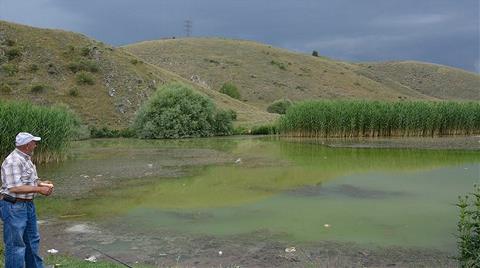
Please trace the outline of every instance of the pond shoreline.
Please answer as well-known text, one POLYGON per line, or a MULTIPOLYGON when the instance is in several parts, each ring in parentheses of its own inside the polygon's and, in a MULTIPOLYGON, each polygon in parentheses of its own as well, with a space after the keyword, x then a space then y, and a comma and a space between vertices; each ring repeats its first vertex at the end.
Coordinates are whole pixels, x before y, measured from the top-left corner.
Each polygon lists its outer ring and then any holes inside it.
POLYGON ((371 138, 330 138, 326 139, 302 138, 293 138, 281 137, 282 140, 295 142, 298 141, 315 144, 320 144, 334 148, 359 148, 372 149, 376 148, 395 149, 421 149, 444 150, 469 150, 480 151, 480 136, 447 136, 445 137, 393 137, 385 138, 381 137, 371 138))
POLYGON ((154 236, 149 236, 146 232, 140 235, 127 233, 119 235, 109 231, 107 226, 101 226, 86 222, 74 225, 67 221, 54 221, 42 224, 42 253, 49 249, 45 245, 54 245, 60 254, 82 259, 93 256, 102 261, 113 261, 107 257, 99 253, 95 248, 131 265, 136 264, 150 265, 154 267, 327 267, 454 267, 458 264, 449 253, 431 249, 392 247, 375 247, 369 248, 353 243, 346 243, 330 241, 324 241, 308 243, 295 243, 284 241, 276 235, 264 230, 247 234, 219 237, 208 235, 197 235, 165 231, 154 236), (116 244, 124 245, 123 249, 111 254, 108 249, 116 244), (141 243, 144 247, 137 247, 141 243), (157 245, 155 248, 148 245, 157 245), (70 230, 63 232, 59 230, 70 230))

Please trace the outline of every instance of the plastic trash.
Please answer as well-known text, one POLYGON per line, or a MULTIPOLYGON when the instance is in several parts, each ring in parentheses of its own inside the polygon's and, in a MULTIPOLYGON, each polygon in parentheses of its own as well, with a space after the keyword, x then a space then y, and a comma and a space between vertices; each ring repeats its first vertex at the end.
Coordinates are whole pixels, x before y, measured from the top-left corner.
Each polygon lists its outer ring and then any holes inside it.
POLYGON ((236 164, 240 164, 242 162, 241 158, 239 158, 236 160, 235 161, 236 164))
POLYGON ((220 256, 222 256, 223 252, 221 251, 219 251, 218 254, 220 256))
POLYGON ((294 247, 287 247, 285 250, 286 253, 291 253, 296 252, 296 248, 294 247))
POLYGON ((47 252, 51 254, 55 254, 58 253, 58 250, 52 248, 52 249, 47 250, 47 252))
POLYGON ((86 261, 93 262, 91 263, 96 263, 97 261, 97 260, 96 256, 93 255, 89 257, 84 259, 86 261))

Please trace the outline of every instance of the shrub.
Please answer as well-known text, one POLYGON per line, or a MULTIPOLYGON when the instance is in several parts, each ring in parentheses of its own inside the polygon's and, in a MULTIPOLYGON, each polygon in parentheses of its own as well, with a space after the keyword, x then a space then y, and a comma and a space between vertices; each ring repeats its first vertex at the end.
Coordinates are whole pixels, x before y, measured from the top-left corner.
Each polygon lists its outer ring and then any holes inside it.
POLYGON ((194 92, 191 88, 181 84, 171 84, 163 87, 153 94, 151 98, 142 106, 138 112, 133 126, 138 137, 143 138, 175 138, 198 137, 218 135, 226 135, 232 132, 231 117, 227 112, 218 111, 211 100, 207 97, 194 92))
POLYGON ((5 55, 7 56, 8 60, 12 60, 20 56, 21 54, 21 50, 18 48, 17 47, 13 47, 13 48, 6 50, 5 55))
POLYGON ((84 71, 81 71, 76 74, 76 83, 79 85, 94 85, 95 83, 94 76, 93 78, 92 74, 84 71))
POLYGON ((267 111, 270 113, 285 114, 288 108, 292 105, 292 101, 291 101, 288 99, 280 99, 282 100, 277 100, 267 107, 267 111))
POLYGON ((252 128, 249 134, 256 135, 269 135, 278 134, 278 127, 275 125, 262 125, 260 126, 256 126, 252 128))
POLYGON ((41 84, 35 84, 30 87, 30 92, 35 93, 41 93, 45 92, 48 88, 48 86, 41 84))
POLYGON ((131 64, 136 65, 140 63, 142 63, 142 61, 138 61, 140 60, 133 58, 135 59, 131 59, 130 62, 131 64))
POLYGON ((287 68, 287 67, 284 63, 280 62, 278 62, 273 60, 269 63, 272 65, 276 66, 282 70, 286 70, 287 68))
POLYGON ((2 70, 9 76, 14 76, 18 71, 18 69, 16 65, 12 64, 9 64, 7 63, 2 65, 2 70))
POLYGON ((31 64, 28 69, 30 72, 34 73, 38 71, 39 69, 39 68, 37 64, 31 64))
POLYGON ((69 63, 67 67, 68 69, 74 73, 81 71, 93 72, 92 73, 98 72, 99 68, 97 63, 95 61, 91 60, 79 60, 81 61, 73 62, 69 63))
POLYGON ((10 39, 6 39, 4 43, 6 44, 4 45, 11 47, 15 45, 16 43, 14 40, 10 39))
POLYGON ((228 114, 229 113, 232 120, 235 121, 237 120, 237 112, 235 110, 231 109, 227 110, 228 114))
POLYGON ((234 84, 230 83, 224 83, 221 88, 220 91, 220 92, 229 96, 236 99, 240 99, 240 94, 237 88, 234 84))
POLYGON ((1 83, 0 86, 0 91, 1 93, 5 93, 7 94, 12 92, 12 87, 6 83, 1 83))
POLYGON ((230 111, 226 111, 221 110, 217 111, 214 117, 213 127, 213 131, 215 135, 224 136, 230 135, 233 133, 232 114, 230 111))
POLYGON ((78 88, 74 87, 70 89, 69 88, 68 95, 73 97, 77 97, 79 94, 78 88))
POLYGON ((464 197, 460 196, 457 205, 460 209, 459 220, 457 224, 458 235, 457 236, 458 241, 457 244, 459 254, 457 257, 461 267, 480 267, 480 185, 474 185, 474 192, 464 197), (468 200, 470 196, 472 199, 468 200))
POLYGON ((319 55, 318 51, 314 50, 312 52, 312 56, 317 57, 319 57, 319 55))
POLYGON ((43 107, 24 102, 4 102, 0 101, 0 121, 3 125, 0 129, 0 156, 6 156, 13 149, 14 145, 13 141, 18 132, 26 131, 38 136, 42 137, 41 145, 36 149, 34 157, 37 162, 43 162, 58 161, 64 159, 66 155, 65 153, 72 133, 76 127, 80 125, 79 119, 69 110, 62 106, 57 106, 43 107))
POLYGON ((80 52, 81 56, 87 57, 90 56, 91 48, 87 46, 80 49, 82 50, 80 52))
POLYGON ((95 138, 117 138, 119 137, 130 138, 135 136, 135 131, 132 129, 126 128, 128 129, 123 129, 119 130, 115 129, 111 129, 105 126, 98 128, 94 126, 90 126, 92 127, 89 127, 90 133, 90 137, 95 138))

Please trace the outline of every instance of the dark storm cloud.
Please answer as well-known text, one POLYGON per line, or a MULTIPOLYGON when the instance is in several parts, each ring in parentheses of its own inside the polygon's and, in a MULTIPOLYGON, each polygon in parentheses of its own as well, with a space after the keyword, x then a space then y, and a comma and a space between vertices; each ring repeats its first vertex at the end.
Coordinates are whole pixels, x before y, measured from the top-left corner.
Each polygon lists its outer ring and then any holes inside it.
POLYGON ((0 0, 0 18, 35 26, 65 29, 80 32, 97 39, 115 45, 121 45, 146 40, 185 35, 184 22, 188 19, 193 21, 192 36, 215 36, 253 40, 301 52, 309 53, 313 50, 319 51, 322 55, 338 59, 355 61, 418 60, 448 65, 478 72, 479 44, 479 0, 361 0, 219 0, 157 0, 104 0, 100 1, 88 0, 79 1, 69 0, 0 0))

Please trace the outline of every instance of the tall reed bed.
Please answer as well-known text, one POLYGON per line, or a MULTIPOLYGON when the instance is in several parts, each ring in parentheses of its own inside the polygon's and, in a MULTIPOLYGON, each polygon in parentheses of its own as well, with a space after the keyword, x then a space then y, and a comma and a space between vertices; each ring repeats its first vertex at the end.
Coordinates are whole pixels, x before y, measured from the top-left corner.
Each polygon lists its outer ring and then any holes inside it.
POLYGON ((31 103, 19 102, 0 102, 0 156, 5 157, 15 147, 14 142, 16 134, 20 132, 29 132, 36 136, 40 136, 42 140, 35 151, 34 158, 37 163, 46 162, 59 161, 64 159, 68 143, 75 127, 79 125, 79 120, 74 114, 64 107, 56 106, 44 107, 32 105, 31 103))
POLYGON ((288 109, 286 115, 279 120, 279 129, 281 134, 289 136, 308 137, 367 137, 390 136, 428 136, 451 135, 468 135, 480 133, 480 102, 443 102, 409 101, 392 102, 378 101, 308 101, 299 103, 288 109))

